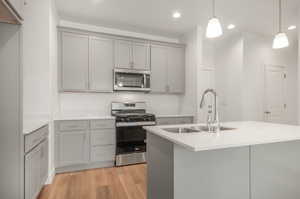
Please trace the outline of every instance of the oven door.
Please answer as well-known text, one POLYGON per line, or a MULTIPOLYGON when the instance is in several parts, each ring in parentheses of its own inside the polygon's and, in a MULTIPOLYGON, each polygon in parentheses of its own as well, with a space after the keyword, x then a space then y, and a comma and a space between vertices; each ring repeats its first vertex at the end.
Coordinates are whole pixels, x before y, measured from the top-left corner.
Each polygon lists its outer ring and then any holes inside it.
POLYGON ((117 127, 116 130, 116 166, 120 166, 133 164, 142 163, 146 162, 146 132, 143 128, 142 126, 133 126, 131 127, 117 127))
POLYGON ((143 128, 142 126, 135 126, 131 127, 117 127, 117 136, 116 134, 117 148, 116 153, 119 154, 126 154, 136 152, 145 152, 146 150, 146 132, 143 128))
POLYGON ((145 91, 147 92, 151 90, 150 87, 150 71, 139 71, 123 69, 115 69, 114 72, 114 90, 119 91, 145 91))

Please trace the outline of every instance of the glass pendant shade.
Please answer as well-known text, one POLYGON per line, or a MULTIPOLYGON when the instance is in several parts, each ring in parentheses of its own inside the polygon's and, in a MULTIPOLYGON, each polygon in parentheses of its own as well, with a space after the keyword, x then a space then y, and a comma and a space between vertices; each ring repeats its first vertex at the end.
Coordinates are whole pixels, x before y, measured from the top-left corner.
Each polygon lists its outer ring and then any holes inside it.
POLYGON ((209 38, 215 38, 220 37, 223 33, 222 27, 220 22, 218 18, 214 17, 215 18, 210 19, 207 26, 206 33, 206 37, 209 38))
POLYGON ((289 41, 287 35, 284 33, 279 33, 277 34, 276 34, 274 39, 273 42, 273 49, 279 49, 284 48, 289 46, 289 41))

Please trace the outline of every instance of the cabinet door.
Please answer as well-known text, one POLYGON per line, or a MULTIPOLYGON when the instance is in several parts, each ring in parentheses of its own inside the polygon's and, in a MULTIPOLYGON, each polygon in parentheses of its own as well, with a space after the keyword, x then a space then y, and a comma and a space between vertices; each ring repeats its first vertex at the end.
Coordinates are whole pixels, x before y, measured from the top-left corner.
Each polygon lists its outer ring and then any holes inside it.
POLYGON ((176 47, 170 47, 168 53, 168 79, 169 93, 184 93, 185 85, 185 52, 184 48, 176 47))
POLYGON ((88 140, 87 135, 88 135, 86 131, 74 131, 72 132, 61 132, 59 133, 57 143, 58 141, 58 149, 57 153, 58 157, 58 167, 69 166, 73 165, 84 164, 88 162, 88 140))
POLYGON ((41 154, 41 149, 40 145, 39 145, 29 153, 25 156, 25 199, 35 199, 38 195, 40 191, 41 187, 41 182, 40 178, 41 174, 40 170, 41 154))
POLYGON ((41 173, 40 177, 41 187, 44 185, 48 177, 48 170, 49 154, 48 143, 48 139, 44 141, 41 145, 41 158, 40 162, 41 160, 40 175, 41 173))
POLYGON ((116 40, 115 43, 115 63, 117 68, 122 68, 129 69, 133 67, 132 56, 132 42, 130 41, 120 40, 116 40))
POLYGON ((143 70, 150 70, 150 48, 148 43, 138 42, 134 42, 132 46, 132 57, 133 67, 134 69, 143 70))
POLYGON ((168 55, 168 51, 167 47, 163 46, 156 45, 152 45, 151 48, 151 92, 158 93, 163 93, 167 92, 167 67, 168 61, 167 59, 168 55))
POLYGON ((90 49, 91 54, 90 55, 90 76, 89 74, 90 80, 90 90, 97 91, 112 92, 113 88, 113 70, 114 66, 113 53, 113 40, 105 38, 91 38, 90 49))
POLYGON ((61 43, 62 47, 61 68, 61 85, 63 90, 84 90, 88 89, 88 77, 89 55, 89 37, 85 35, 76 34, 70 33, 62 33, 62 39, 61 43))

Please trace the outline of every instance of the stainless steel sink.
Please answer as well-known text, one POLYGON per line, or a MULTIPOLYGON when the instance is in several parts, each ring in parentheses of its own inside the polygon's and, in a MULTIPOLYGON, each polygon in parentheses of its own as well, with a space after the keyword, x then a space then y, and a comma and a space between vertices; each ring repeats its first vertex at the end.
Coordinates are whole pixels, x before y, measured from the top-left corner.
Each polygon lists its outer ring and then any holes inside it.
MULTIPOLYGON (((202 133, 209 132, 209 130, 207 126, 193 126, 189 127, 185 127, 171 128, 164 128, 163 130, 173 133, 202 133)), ((220 129, 220 131, 224 131, 235 130, 236 128, 225 127, 221 126, 220 129)))
POLYGON ((200 130, 189 128, 164 128, 163 130, 174 133, 197 133, 201 132, 200 130))

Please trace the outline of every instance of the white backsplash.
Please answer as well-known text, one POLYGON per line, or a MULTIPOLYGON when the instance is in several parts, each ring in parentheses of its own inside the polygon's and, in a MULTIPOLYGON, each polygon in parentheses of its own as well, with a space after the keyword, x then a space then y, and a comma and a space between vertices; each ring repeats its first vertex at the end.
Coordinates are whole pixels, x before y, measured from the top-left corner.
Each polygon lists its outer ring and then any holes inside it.
POLYGON ((180 104, 180 96, 174 95, 159 95, 155 94, 133 93, 63 93, 59 95, 59 99, 58 112, 59 116, 105 116, 110 115, 112 101, 124 102, 131 101, 145 101, 147 104, 147 111, 159 115, 168 115, 179 114, 181 109, 180 104))

